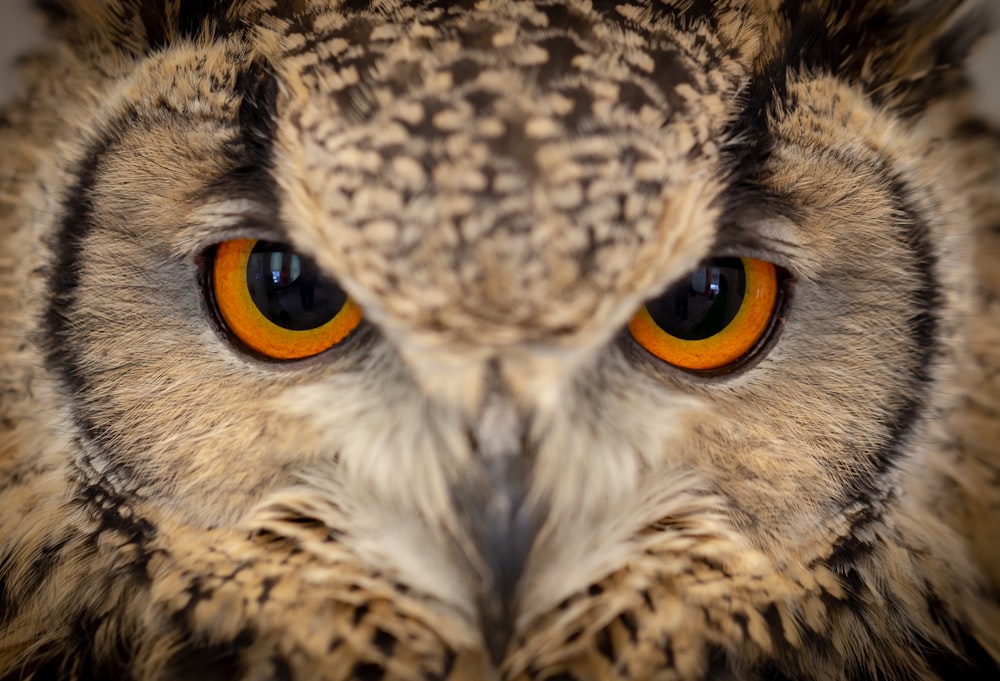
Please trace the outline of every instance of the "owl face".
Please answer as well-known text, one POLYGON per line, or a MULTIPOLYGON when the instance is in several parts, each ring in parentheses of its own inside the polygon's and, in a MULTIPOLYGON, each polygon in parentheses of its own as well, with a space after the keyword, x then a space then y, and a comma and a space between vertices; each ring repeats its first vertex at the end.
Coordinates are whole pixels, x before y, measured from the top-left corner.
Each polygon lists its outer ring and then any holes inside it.
POLYGON ((0 663, 19 667, 164 679, 214 673, 220 678, 803 679, 934 678, 995 668, 997 604, 974 599, 987 582, 951 492, 969 472, 949 424, 960 400, 954 386, 973 361, 968 328, 976 297, 966 270, 979 213, 966 186, 996 170, 956 129, 965 119, 957 93, 966 15, 943 7, 922 19, 890 2, 774 9, 750 3, 220 3, 198 11, 178 3, 68 2, 54 22, 62 42, 36 64, 34 99, 14 113, 1 141, 14 165, 0 228, 29 255, 1 279, 14 327, 3 331, 6 430, 4 507, 20 509, 1 525, 11 593, 0 663))

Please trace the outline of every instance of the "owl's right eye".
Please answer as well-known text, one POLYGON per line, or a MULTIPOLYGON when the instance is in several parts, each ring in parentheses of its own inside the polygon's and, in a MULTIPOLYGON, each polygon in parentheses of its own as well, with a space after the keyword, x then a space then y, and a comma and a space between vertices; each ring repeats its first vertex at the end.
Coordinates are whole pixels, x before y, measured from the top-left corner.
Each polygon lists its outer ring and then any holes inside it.
POLYGON ((211 271, 211 288, 219 314, 233 336, 251 350, 272 359, 287 360, 302 359, 326 351, 344 340, 361 322, 361 312, 336 282, 321 273, 315 263, 286 244, 248 239, 225 241, 216 248, 211 271))

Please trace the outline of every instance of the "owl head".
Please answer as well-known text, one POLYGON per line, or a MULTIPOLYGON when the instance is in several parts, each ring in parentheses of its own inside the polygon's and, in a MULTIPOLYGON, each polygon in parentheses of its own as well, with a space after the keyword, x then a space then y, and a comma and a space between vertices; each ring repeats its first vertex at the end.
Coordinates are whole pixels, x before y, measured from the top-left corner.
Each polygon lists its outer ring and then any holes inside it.
POLYGON ((835 680, 992 678, 1000 674, 998 386, 998 139, 972 112, 962 62, 985 22, 980 5, 940 1, 521 2, 46 0, 51 42, 24 62, 25 96, 8 109, 0 138, 0 503, 0 678, 175 679, 835 680))

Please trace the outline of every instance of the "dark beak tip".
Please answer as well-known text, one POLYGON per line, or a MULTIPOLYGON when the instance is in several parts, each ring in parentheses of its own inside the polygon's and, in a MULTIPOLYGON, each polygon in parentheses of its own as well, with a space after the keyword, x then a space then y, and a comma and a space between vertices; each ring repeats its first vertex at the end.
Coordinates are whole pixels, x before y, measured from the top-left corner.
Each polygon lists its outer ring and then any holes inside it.
POLYGON ((506 657, 508 642, 508 637, 504 635, 496 636, 488 636, 487 641, 487 648, 491 661, 495 667, 499 668, 506 657))
POLYGON ((495 597, 487 597, 481 606, 480 630, 485 647, 494 666, 499 668, 507 655, 513 632, 513 619, 508 604, 495 597))

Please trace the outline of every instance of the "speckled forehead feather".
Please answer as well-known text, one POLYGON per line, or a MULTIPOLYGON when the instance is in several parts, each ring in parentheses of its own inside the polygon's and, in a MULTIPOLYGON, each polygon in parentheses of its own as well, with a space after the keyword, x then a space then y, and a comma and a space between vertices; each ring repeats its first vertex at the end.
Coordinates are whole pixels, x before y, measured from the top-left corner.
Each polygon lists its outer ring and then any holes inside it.
POLYGON ((696 191, 687 185, 692 175, 720 175, 719 155, 747 65, 716 33, 714 16, 689 16, 670 5, 569 2, 532 3, 381 3, 375 12, 345 6, 292 19, 277 76, 289 97, 277 111, 294 124, 277 144, 284 177, 304 179, 314 205, 290 218, 307 224, 306 243, 349 287, 374 317, 389 325, 408 322, 439 334, 444 329, 477 344, 502 343, 607 326, 620 297, 633 298, 683 272, 677 256, 693 246, 705 249, 714 232, 711 222, 687 225, 688 234, 664 222, 683 220, 692 203, 710 204, 714 197, 702 186, 696 191), (426 289, 456 291, 454 299, 427 298, 426 289), (402 282, 391 273, 406 269, 410 276, 402 282), (666 232, 678 234, 680 241, 662 238, 666 232))

